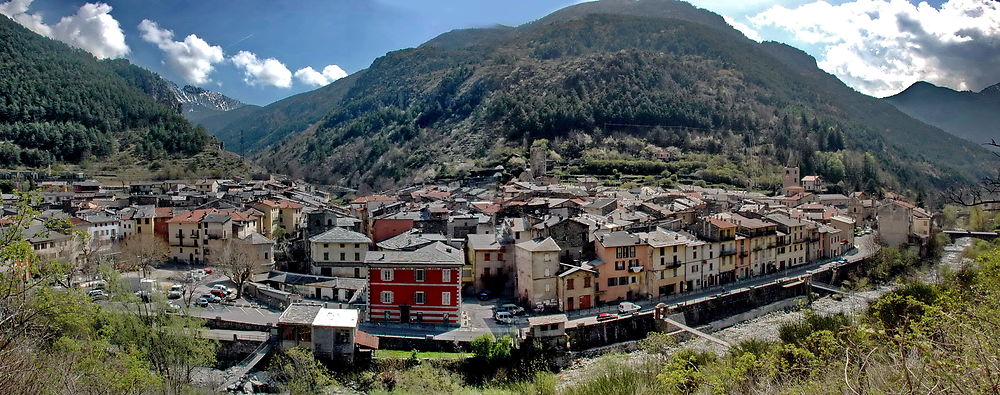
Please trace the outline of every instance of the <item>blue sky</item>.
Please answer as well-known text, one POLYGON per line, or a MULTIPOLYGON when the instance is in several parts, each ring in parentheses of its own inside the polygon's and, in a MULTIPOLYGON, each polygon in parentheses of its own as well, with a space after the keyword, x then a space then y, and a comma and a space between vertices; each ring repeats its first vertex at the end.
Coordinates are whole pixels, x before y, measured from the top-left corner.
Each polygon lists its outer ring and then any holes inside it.
MULTIPOLYGON (((218 91, 252 104, 264 104, 311 89, 369 66, 374 59, 392 50, 413 47, 450 29, 526 23, 577 1, 567 0, 458 0, 301 0, 297 1, 231 0, 106 0, 102 2, 73 0, 0 0, 0 12, 38 32, 83 48, 100 57, 124 57, 181 84, 189 83, 218 91)), ((695 5, 720 13, 750 38, 785 42, 809 52, 819 60, 820 66, 864 93, 880 96, 894 93, 920 79, 959 89, 977 90, 1000 80, 1000 12, 995 3, 984 0, 938 0, 923 4, 906 0, 691 0, 695 5)))

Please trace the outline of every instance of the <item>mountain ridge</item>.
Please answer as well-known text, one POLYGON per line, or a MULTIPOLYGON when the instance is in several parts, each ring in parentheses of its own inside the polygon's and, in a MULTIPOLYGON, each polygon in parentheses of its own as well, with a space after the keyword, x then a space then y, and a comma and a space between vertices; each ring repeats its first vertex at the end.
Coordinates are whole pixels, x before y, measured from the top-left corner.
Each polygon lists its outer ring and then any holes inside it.
POLYGON ((365 186, 375 189, 447 176, 478 166, 510 164, 537 138, 553 139, 568 171, 592 169, 595 163, 616 158, 640 159, 642 150, 620 147, 602 154, 600 140, 614 144, 635 139, 657 150, 674 146, 692 158, 728 157, 730 162, 761 156, 767 158, 753 171, 713 163, 666 169, 675 176, 746 185, 749 178, 771 177, 783 163, 797 163, 807 171, 826 172, 853 184, 865 181, 842 176, 844 165, 882 180, 868 187, 917 187, 917 183, 940 186, 975 176, 978 161, 989 156, 982 150, 913 119, 877 99, 862 95, 815 66, 815 58, 784 44, 753 42, 725 23, 722 17, 680 2, 647 0, 583 3, 519 27, 450 31, 415 48, 393 51, 375 60, 369 68, 328 86, 265 107, 216 134, 229 144, 241 133, 253 139, 251 153, 272 170, 326 182, 365 186), (927 145, 924 140, 949 141, 944 149, 927 145), (648 130, 614 126, 619 124, 648 125, 648 130), (650 14, 649 9, 662 9, 663 15, 650 14), (671 135, 670 127, 686 130, 671 135), (868 152, 876 156, 853 155, 868 152))
POLYGON ((974 143, 981 144, 1000 138, 1000 131, 996 130, 1000 122, 1000 84, 989 86, 977 92, 969 91, 958 91, 923 81, 918 81, 897 94, 882 99, 916 119, 939 128, 949 133, 974 143))

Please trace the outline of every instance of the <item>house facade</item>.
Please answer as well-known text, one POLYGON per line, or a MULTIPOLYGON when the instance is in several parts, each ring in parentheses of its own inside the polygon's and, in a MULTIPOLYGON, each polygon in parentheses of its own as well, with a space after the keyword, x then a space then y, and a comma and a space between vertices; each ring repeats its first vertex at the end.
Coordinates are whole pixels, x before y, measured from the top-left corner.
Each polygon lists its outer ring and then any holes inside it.
POLYGON ((369 290, 368 311, 370 321, 433 323, 459 326, 461 317, 461 270, 464 258, 461 250, 442 243, 437 242, 414 251, 372 251, 367 254, 365 261, 369 274, 369 290))

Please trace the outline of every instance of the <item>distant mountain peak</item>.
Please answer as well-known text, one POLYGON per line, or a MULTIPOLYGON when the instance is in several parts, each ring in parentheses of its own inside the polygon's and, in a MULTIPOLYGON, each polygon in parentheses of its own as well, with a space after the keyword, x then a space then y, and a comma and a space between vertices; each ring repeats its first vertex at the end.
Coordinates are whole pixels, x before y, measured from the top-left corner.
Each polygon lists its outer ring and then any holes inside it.
POLYGON ((170 82, 172 92, 177 99, 185 108, 190 107, 195 105, 218 111, 230 111, 247 105, 237 100, 226 96, 221 93, 189 85, 185 85, 182 89, 177 84, 170 82))
POLYGON ((995 84, 985 88, 979 92, 982 95, 996 96, 1000 96, 1000 83, 996 83, 998 84, 995 84))

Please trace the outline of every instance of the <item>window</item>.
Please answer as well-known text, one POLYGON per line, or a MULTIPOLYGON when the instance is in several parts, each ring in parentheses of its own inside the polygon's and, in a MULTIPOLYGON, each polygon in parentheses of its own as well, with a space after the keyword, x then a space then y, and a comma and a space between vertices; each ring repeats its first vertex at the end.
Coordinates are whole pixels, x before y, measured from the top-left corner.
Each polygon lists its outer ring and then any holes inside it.
POLYGON ((340 244, 340 248, 346 248, 346 244, 342 243, 340 244))
POLYGON ((414 277, 416 282, 421 282, 425 281, 425 271, 422 269, 416 269, 414 272, 414 277))
POLYGON ((330 247, 329 246, 329 245, 328 243, 324 243, 323 247, 326 248, 330 247))
POLYGON ((491 253, 485 253, 484 256, 484 260, 488 261, 491 260, 491 253))
POLYGON ((446 283, 451 281, 451 270, 449 269, 444 269, 440 272, 442 273, 442 282, 446 283))
POLYGON ((625 265, 624 261, 616 261, 615 264, 615 269, 618 270, 623 270, 625 269, 625 265))
POLYGON ((503 259, 503 253, 498 253, 497 256, 497 260, 502 261, 503 259))
POLYGON ((361 248, 361 244, 357 243, 356 242, 355 247, 356 249, 360 249, 361 248))
POLYGON ((568 290, 573 290, 574 288, 574 279, 567 279, 567 286, 566 286, 568 290))
POLYGON ((381 275, 382 281, 392 281, 393 279, 393 270, 391 269, 382 269, 381 271, 381 275))
POLYGON ((340 261, 345 261, 346 259, 345 255, 347 255, 343 252, 341 252, 340 255, 340 261))
POLYGON ((425 293, 421 291, 417 291, 414 295, 414 303, 417 304, 424 304, 426 300, 425 295, 425 293))
POLYGON ((488 267, 485 267, 483 271, 483 276, 490 276, 490 271, 492 270, 488 267))
POLYGON ((608 286, 616 286, 617 284, 617 278, 609 278, 608 281, 608 286))
POLYGON ((361 254, 356 252, 354 258, 355 261, 361 261, 360 255, 361 254))
POLYGON ((329 254, 328 252, 324 252, 323 255, 323 259, 324 261, 328 261, 329 259, 329 254))
MULTIPOLYGON (((389 304, 393 303, 393 293, 390 291, 382 291, 380 294, 380 299, 381 303, 385 304, 389 304)), ((387 313, 386 312, 388 318, 388 311, 387 313)))
POLYGON ((637 282, 637 277, 635 276, 631 276, 630 279, 630 283, 634 284, 635 283, 637 282))
POLYGON ((623 276, 618 278, 618 284, 621 285, 626 285, 630 282, 627 281, 629 281, 627 276, 623 276))
POLYGON ((447 306, 451 305, 451 293, 449 292, 443 292, 442 295, 442 300, 441 304, 447 306))

